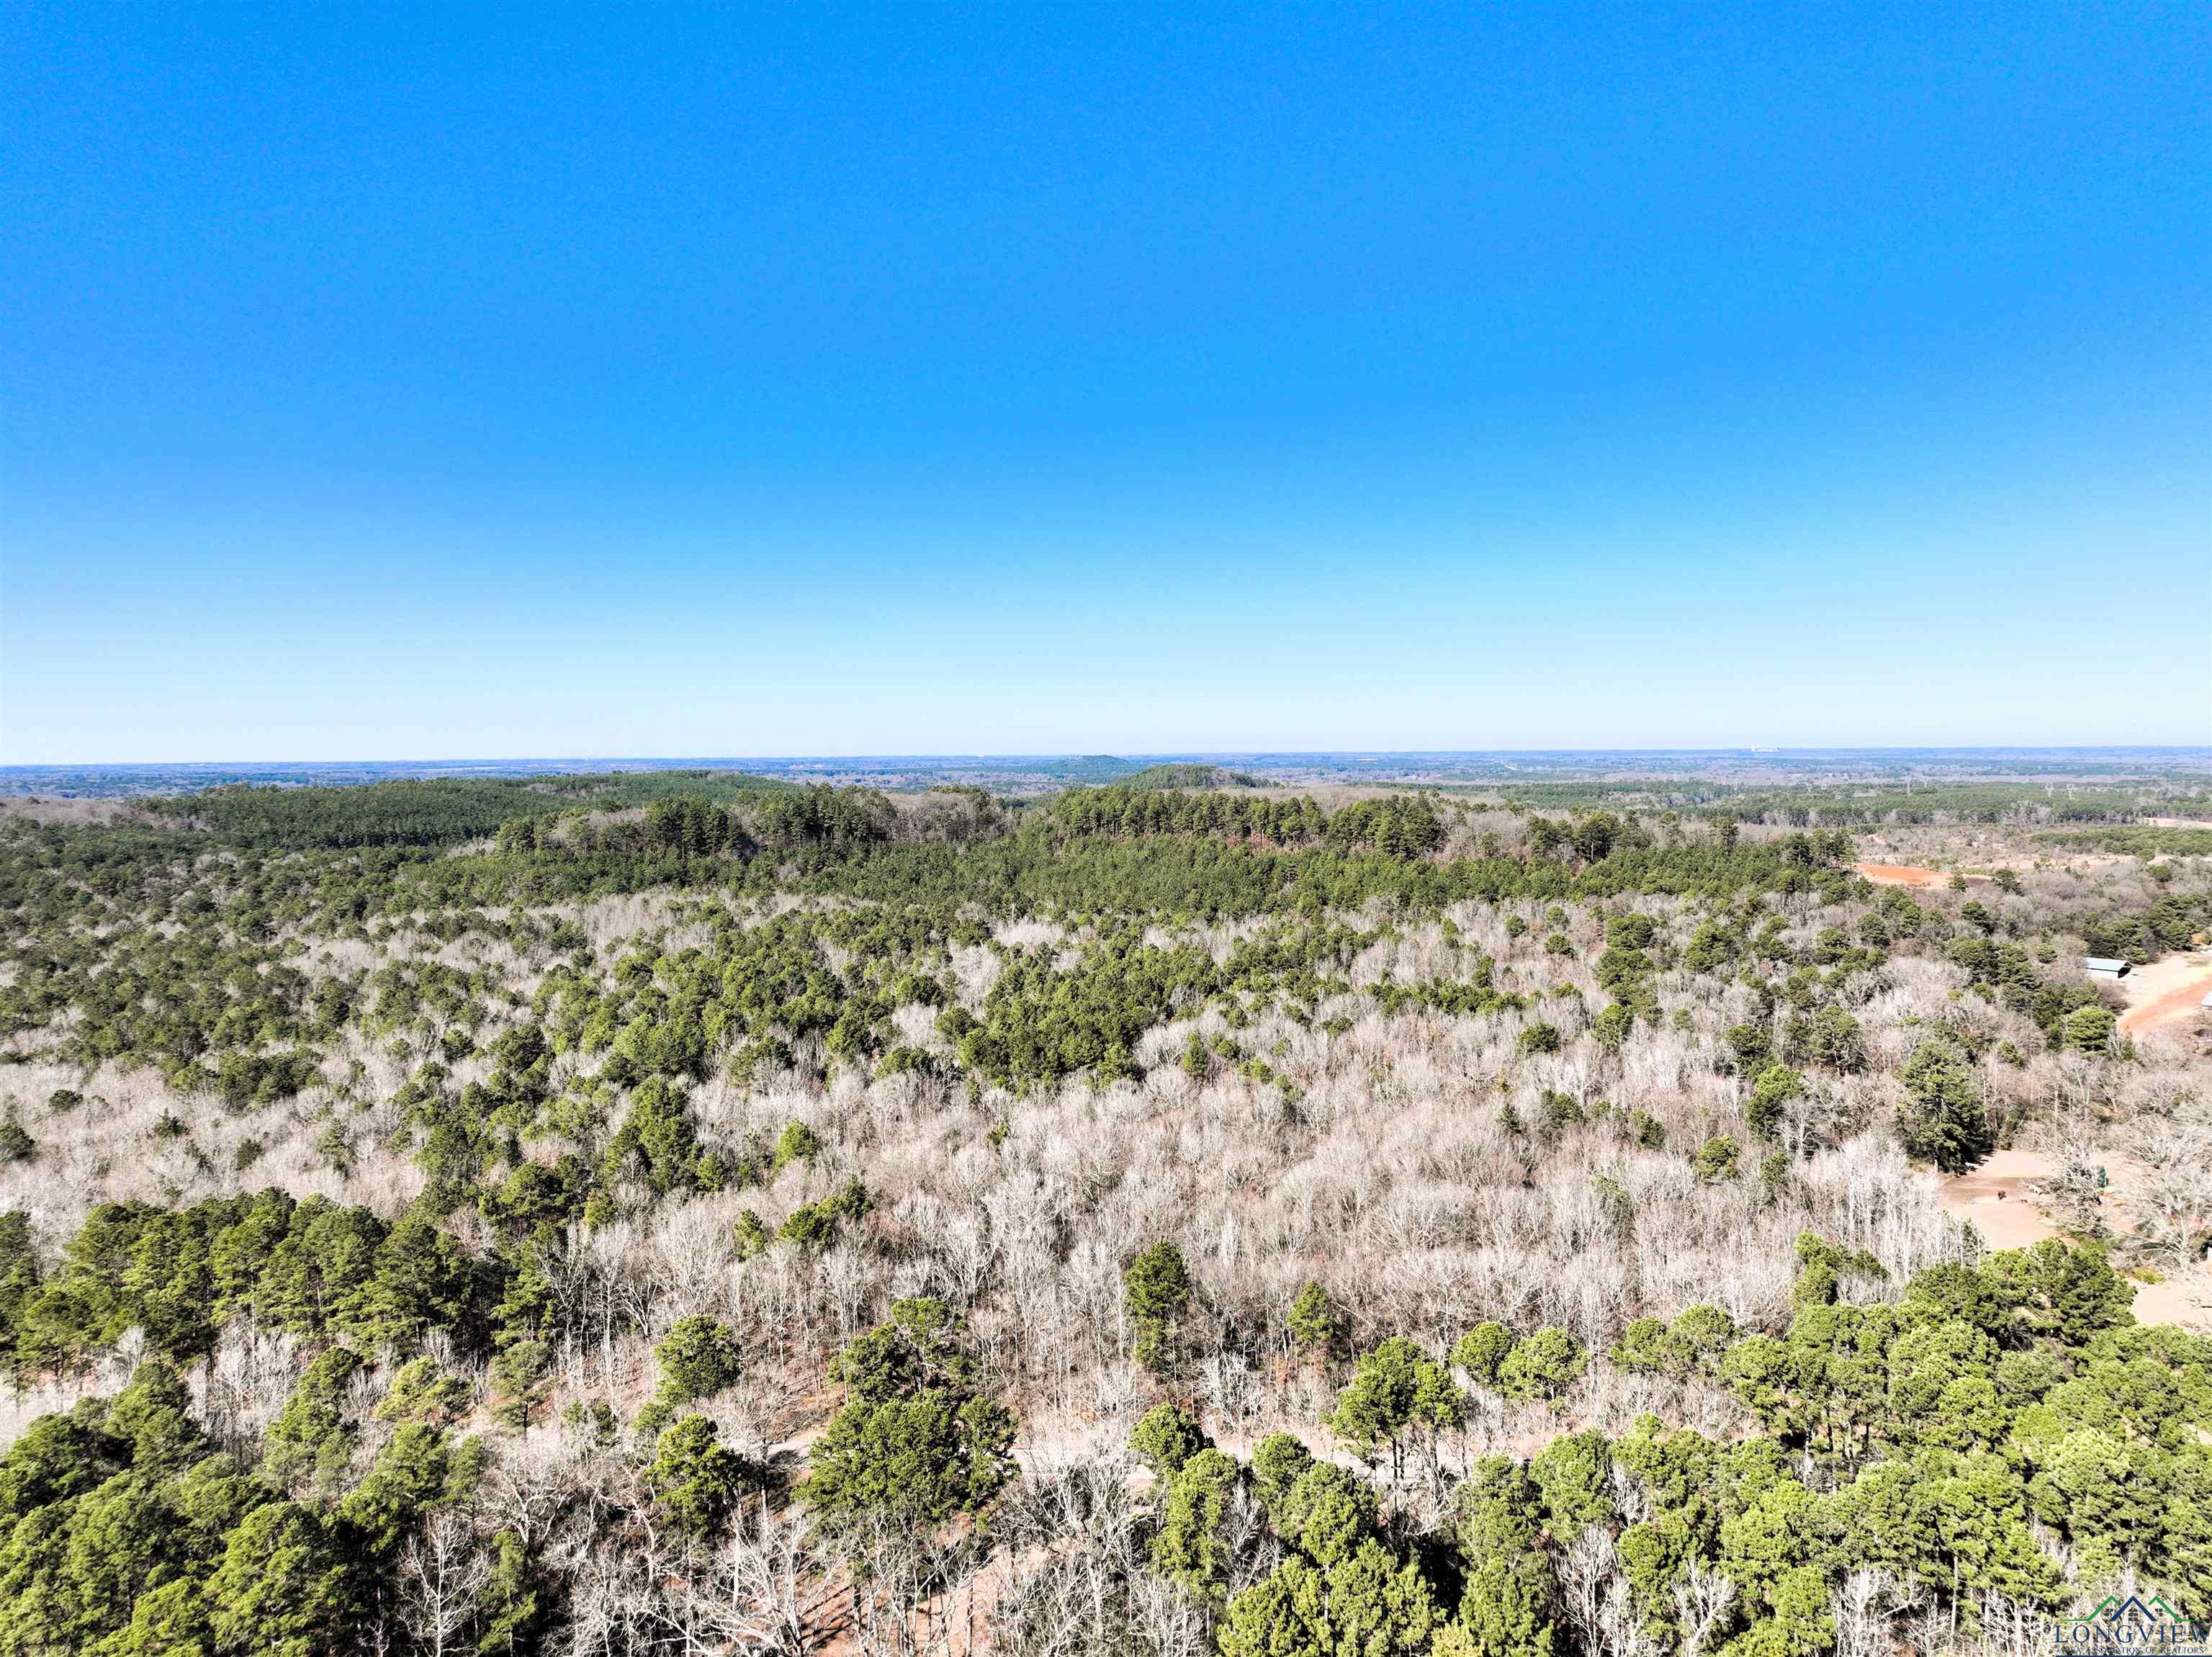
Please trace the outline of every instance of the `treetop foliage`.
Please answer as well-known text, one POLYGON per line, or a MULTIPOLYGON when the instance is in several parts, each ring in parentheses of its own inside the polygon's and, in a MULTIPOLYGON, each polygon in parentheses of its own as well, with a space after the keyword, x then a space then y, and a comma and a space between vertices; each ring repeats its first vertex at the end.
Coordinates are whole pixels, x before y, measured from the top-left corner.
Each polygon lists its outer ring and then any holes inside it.
POLYGON ((1026 802, 676 774, 212 793, 108 823, 0 822, 0 1363, 21 1390, 86 1401, 38 1419, 0 1459, 0 1653, 648 1652, 734 1640, 732 1607, 832 1581, 878 1644, 892 1600, 916 1617, 996 1556, 1009 1627, 1078 1614, 1224 1652, 1571 1657, 1875 1657, 1896 1629, 1998 1629, 2124 1575, 2201 1604, 2212 1392, 2204 1342, 2131 1322, 2131 1282, 2212 1240, 2185 1179, 2132 1231, 2111 1227, 2069 1161, 2069 1228, 2110 1243, 1982 1256, 1900 1155, 1957 1172, 2043 1118, 2128 1123, 2163 1172, 2186 1167, 2198 1101, 2188 1063, 2123 1030, 2081 953, 2155 959, 2206 929, 2212 892, 2197 862, 1875 890, 1829 817, 1795 829, 1638 810, 1614 794, 1486 812, 1432 789, 1335 804, 1218 776, 1098 768, 1104 783, 1026 802), (1115 1452, 1070 1472, 1052 1457, 1105 1421, 1151 1481, 1115 1452))

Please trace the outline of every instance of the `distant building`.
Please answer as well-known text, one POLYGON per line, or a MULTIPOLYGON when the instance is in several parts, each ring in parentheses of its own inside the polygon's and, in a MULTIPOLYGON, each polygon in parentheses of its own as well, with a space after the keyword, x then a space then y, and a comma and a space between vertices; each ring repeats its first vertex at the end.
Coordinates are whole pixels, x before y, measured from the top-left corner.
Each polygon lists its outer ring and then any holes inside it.
POLYGON ((2130 970, 2130 963, 2123 959, 2114 958, 2087 957, 2083 961, 2084 969, 2092 976, 2118 979, 2127 976, 2130 970))

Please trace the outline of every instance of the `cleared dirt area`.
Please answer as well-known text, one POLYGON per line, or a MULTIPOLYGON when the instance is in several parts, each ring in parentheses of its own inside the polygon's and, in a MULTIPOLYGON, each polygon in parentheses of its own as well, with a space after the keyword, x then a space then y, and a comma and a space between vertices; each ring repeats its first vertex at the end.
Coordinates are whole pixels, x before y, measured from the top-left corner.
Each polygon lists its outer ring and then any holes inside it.
POLYGON ((2139 1323, 2174 1325, 2201 1332, 2212 1332, 2212 1282, 2208 1282, 2206 1271, 2201 1270, 2184 1276, 2168 1277, 2157 1283, 2138 1283, 2132 1309, 2139 1323))
POLYGON ((1910 866, 1875 863, 1859 863, 1853 866, 1856 872, 1872 883, 1880 886, 1895 886, 1920 887, 1935 886, 1946 883, 1949 878, 1947 873, 1938 870, 1910 866))
POLYGON ((2201 1014, 2203 997, 2212 990, 2212 955, 2196 953, 2172 956, 2133 970, 2121 985, 2130 1005, 2118 1021, 2120 1031, 2132 1037, 2177 1027, 2186 1028, 2201 1014))
MULTIPOLYGON (((1972 1221, 1991 1251, 2014 1249, 2066 1234, 2036 1203, 2030 1188, 2056 1172, 2051 1157, 2027 1150, 1998 1151, 1970 1172, 1941 1180, 1943 1205, 1954 1216, 1972 1221)), ((2166 1275, 2157 1282, 2136 1282, 2132 1310, 2139 1323, 2172 1325, 2212 1333, 2212 1269, 2200 1265, 2191 1271, 2166 1275)), ((2121 1212, 2126 1191, 2154 1176, 2141 1161, 2117 1154, 2106 1165, 2112 1184, 2106 1202, 2110 1212, 2107 1221, 2115 1230, 2126 1231, 2130 1223, 2121 1212)))
POLYGON ((1972 1221, 1991 1250, 2021 1248, 2058 1234, 2057 1229, 2031 1200, 2027 1189, 2032 1183, 2049 1178, 2053 1170, 2051 1159, 2039 1153, 2009 1150, 1997 1152, 1968 1173, 1948 1177, 1942 1182, 1944 1205, 1952 1214, 1972 1221))

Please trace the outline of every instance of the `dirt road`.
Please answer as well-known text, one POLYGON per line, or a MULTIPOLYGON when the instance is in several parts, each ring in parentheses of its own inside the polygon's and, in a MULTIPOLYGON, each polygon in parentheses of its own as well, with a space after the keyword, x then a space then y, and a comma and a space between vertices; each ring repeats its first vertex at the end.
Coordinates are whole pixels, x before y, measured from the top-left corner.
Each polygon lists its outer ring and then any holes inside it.
POLYGON ((2133 970, 2121 985, 2130 1005, 2118 1022, 2122 1033, 2140 1037, 2168 1029, 2186 1029, 2199 1014, 2203 996, 2212 990, 2212 957, 2176 955, 2133 970))

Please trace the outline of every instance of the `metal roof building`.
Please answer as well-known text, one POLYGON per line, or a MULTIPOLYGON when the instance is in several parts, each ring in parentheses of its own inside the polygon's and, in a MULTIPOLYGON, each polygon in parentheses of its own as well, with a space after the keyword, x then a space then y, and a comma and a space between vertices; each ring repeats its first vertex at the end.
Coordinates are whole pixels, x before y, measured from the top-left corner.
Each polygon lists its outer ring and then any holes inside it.
POLYGON ((2130 963, 2123 959, 2112 958, 2087 957, 2083 960, 2084 969, 2092 975, 2118 978, 2125 977, 2130 970, 2130 963))

